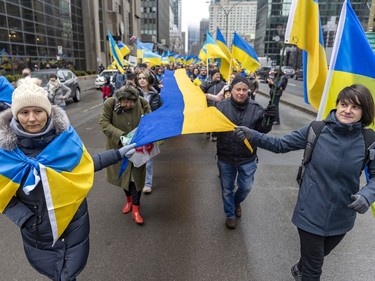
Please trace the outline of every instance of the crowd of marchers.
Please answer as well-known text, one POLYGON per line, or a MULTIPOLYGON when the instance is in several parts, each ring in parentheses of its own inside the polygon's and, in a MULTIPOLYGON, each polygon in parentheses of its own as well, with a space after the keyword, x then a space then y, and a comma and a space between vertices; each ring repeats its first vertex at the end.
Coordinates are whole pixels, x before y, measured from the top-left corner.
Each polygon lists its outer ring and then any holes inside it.
MULTIPOLYGON (((91 178, 95 172, 104 169, 107 182, 124 190, 124 204, 121 211, 125 214, 131 213, 134 222, 139 225, 145 224, 141 211, 141 195, 153 192, 153 159, 148 159, 142 166, 134 165, 130 160, 123 172, 121 160, 134 156, 136 144, 129 145, 126 141, 138 126, 143 115, 149 114, 163 106, 162 91, 165 71, 184 68, 191 82, 205 94, 208 106, 216 107, 237 127, 233 132, 208 132, 203 136, 217 145, 217 158, 226 228, 235 231, 237 223, 244 223, 241 205, 250 193, 258 166, 257 151, 258 147, 278 153, 284 153, 312 146, 310 160, 305 162, 299 183, 300 187, 292 221, 297 228, 300 239, 300 256, 297 263, 290 269, 295 280, 320 280, 324 259, 354 226, 356 213, 364 214, 375 200, 374 131, 366 128, 374 123, 374 103, 371 91, 362 85, 356 84, 343 88, 338 94, 335 107, 321 123, 319 132, 312 132, 315 137, 311 139, 312 124, 307 124, 303 127, 281 137, 267 135, 274 126, 280 126, 279 103, 289 80, 280 72, 266 80, 270 88, 269 105, 264 108, 256 100, 259 83, 256 74, 245 70, 234 72, 226 79, 215 65, 173 65, 151 67, 146 62, 133 67, 126 67, 105 80, 101 87, 103 104, 98 123, 106 137, 105 152, 90 156, 85 153, 84 144, 78 145, 86 162, 79 160, 77 166, 85 164, 82 185, 92 186, 91 178), (366 166, 369 174, 367 183, 361 188, 359 179, 361 172, 366 166)), ((56 238, 47 188, 65 189, 69 187, 69 181, 49 182, 47 170, 56 173, 66 172, 67 176, 75 170, 66 163, 59 162, 70 155, 68 149, 61 149, 61 155, 51 155, 51 147, 57 143, 81 143, 67 117, 65 100, 71 93, 60 84, 56 75, 50 75, 48 85, 43 88, 38 79, 30 78, 27 68, 18 82, 15 89, 2 77, 0 88, 1 97, 9 94, 11 98, 0 100, 0 161, 9 165, 1 169, 1 182, 7 190, 7 196, 1 194, 0 203, 1 211, 20 228, 26 256, 34 269, 53 280, 74 280, 83 269, 88 257, 89 226, 87 201, 83 198, 63 232, 56 238), (25 164, 16 165, 17 161, 25 164)))

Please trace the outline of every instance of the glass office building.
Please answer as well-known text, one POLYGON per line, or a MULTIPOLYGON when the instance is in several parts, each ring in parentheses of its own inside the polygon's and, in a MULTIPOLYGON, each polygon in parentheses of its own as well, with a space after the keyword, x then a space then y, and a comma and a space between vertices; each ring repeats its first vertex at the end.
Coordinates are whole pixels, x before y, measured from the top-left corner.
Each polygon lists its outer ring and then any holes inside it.
POLYGON ((48 65, 51 67, 66 67, 71 65, 76 69, 85 69, 85 56, 84 39, 82 17, 82 5, 81 0, 0 0, 0 66, 8 74, 20 73, 24 67, 28 67, 32 69, 37 68, 44 68, 48 65))
MULTIPOLYGON (((254 47, 259 57, 267 57, 272 64, 279 64, 281 59, 282 43, 284 40, 286 26, 291 6, 292 0, 258 0, 258 4, 255 42, 254 47)), ((324 41, 328 60, 329 60, 333 45, 338 22, 344 0, 333 1, 331 0, 319 0, 319 8, 324 41)), ((351 0, 351 4, 365 31, 367 29, 370 10, 365 1, 351 0)), ((298 68, 302 66, 301 55, 301 51, 293 46, 287 46, 285 52, 284 65, 289 65, 298 68)))

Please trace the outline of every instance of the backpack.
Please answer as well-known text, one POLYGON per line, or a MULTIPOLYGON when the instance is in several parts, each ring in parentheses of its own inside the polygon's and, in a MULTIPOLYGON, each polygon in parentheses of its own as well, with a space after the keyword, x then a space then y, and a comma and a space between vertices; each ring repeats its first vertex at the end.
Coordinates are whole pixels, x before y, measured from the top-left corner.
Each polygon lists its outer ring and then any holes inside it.
MULTIPOLYGON (((311 160, 312 153, 318 138, 322 130, 326 124, 324 121, 312 121, 308 129, 307 141, 301 165, 299 166, 297 175, 296 179, 299 186, 301 186, 306 164, 311 160)), ((370 160, 369 156, 371 155, 369 151, 375 141, 375 133, 373 130, 364 128, 362 131, 364 137, 365 145, 365 158, 363 161, 361 171, 364 169, 370 160)))

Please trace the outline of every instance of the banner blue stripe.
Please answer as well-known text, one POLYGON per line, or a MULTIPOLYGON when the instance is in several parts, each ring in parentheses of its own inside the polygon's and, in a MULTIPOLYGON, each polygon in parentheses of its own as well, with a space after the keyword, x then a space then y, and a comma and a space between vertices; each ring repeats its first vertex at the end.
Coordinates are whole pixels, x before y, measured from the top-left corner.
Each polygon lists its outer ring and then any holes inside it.
POLYGON ((160 140, 179 135, 181 134, 184 120, 184 116, 183 112, 185 107, 184 103, 183 94, 179 88, 176 80, 174 76, 174 71, 167 71, 165 73, 165 77, 163 81, 164 86, 161 91, 161 96, 163 104, 160 108, 150 114, 143 116, 136 132, 132 140, 132 143, 137 143, 137 147, 160 140))
POLYGON ((343 29, 342 36, 336 62, 335 69, 337 71, 342 71, 365 76, 375 78, 375 71, 372 66, 375 65, 375 57, 367 38, 359 21, 349 3, 347 4, 346 19, 343 29))

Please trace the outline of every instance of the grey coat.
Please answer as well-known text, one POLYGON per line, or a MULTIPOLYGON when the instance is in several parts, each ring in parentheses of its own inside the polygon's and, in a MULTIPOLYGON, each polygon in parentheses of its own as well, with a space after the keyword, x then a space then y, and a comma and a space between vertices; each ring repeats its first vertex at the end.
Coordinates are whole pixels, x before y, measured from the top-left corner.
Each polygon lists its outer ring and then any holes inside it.
MULTIPOLYGON (((54 280, 73 280, 85 266, 88 257, 89 249, 89 217, 86 200, 84 200, 66 229, 54 246, 52 248, 53 237, 43 190, 42 182, 40 182, 27 196, 22 189, 22 184, 4 211, 4 214, 20 228, 26 256, 32 267, 42 274, 54 280)), ((18 146, 23 152, 27 156, 35 158, 53 139, 67 129, 69 125, 68 119, 64 111, 59 107, 53 105, 51 116, 46 126, 46 129, 37 140, 31 135, 23 132, 12 117, 12 113, 10 109, 3 111, 0 115, 0 148, 10 151, 14 149, 18 146)), ((115 150, 110 150, 93 157, 95 171, 99 170, 119 161, 121 157, 119 152, 115 150)))
POLYGON ((45 86, 45 90, 46 89, 48 93, 48 97, 51 103, 55 105, 62 106, 62 107, 66 106, 66 100, 70 97, 71 91, 71 89, 65 85, 59 82, 59 85, 55 92, 53 92, 49 91, 49 83, 45 86))
MULTIPOLYGON (((375 201, 375 162, 370 156, 369 171, 373 178, 360 190, 360 175, 363 161, 365 157, 365 148, 364 137, 362 133, 363 123, 357 123, 348 125, 339 123, 335 115, 335 111, 332 111, 326 120, 327 124, 323 129, 318 138, 309 163, 306 165, 306 169, 298 195, 292 221, 299 229, 321 236, 331 236, 344 234, 353 228, 357 212, 347 206, 352 202, 351 195, 358 192, 365 197, 370 204, 375 201)), ((285 136, 279 138, 266 135, 253 131, 251 142, 259 147, 278 153, 282 153, 305 148, 308 125, 285 136)), ((370 155, 374 155, 373 148, 370 155)))

